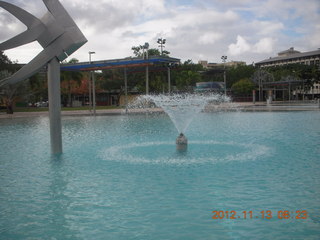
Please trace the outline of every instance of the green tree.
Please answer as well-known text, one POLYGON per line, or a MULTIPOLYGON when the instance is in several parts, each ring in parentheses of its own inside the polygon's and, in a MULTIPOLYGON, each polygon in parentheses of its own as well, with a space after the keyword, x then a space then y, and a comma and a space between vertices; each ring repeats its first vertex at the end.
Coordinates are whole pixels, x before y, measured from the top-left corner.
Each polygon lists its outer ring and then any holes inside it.
MULTIPOLYGON (((157 93, 165 91, 167 91, 168 86, 167 85, 167 76, 166 72, 162 71, 153 71, 152 68, 149 68, 149 91, 152 92, 157 93)), ((131 73, 129 74, 129 78, 128 80, 129 86, 137 88, 140 92, 145 92, 145 72, 137 69, 137 73, 131 73)), ((133 53, 135 57, 143 57, 144 54, 145 56, 145 51, 144 47, 140 45, 141 46, 134 46, 132 47, 133 53)), ((149 50, 148 48, 148 56, 160 56, 161 54, 159 50, 159 49, 154 48, 150 48, 149 50)), ((163 51, 161 56, 166 56, 168 57, 170 53, 169 51, 163 51)), ((161 68, 166 69, 166 66, 157 66, 157 68, 161 68)), ((133 71, 135 71, 134 68, 133 71)))
POLYGON ((201 74, 195 71, 189 70, 184 70, 182 71, 181 71, 177 79, 176 80, 176 85, 179 90, 187 89, 192 86, 195 86, 196 82, 199 82, 201 78, 201 74))
POLYGON ((175 84, 178 90, 187 90, 191 87, 194 87, 196 83, 202 81, 201 71, 203 71, 203 69, 202 65, 198 64, 194 64, 191 60, 186 60, 182 65, 178 66, 178 68, 173 71, 173 84, 175 84))
POLYGON ((250 79, 257 85, 255 86, 259 86, 260 81, 262 84, 266 82, 271 82, 275 81, 274 79, 274 75, 267 70, 265 69, 257 69, 253 74, 250 79))
MULTIPOLYGON (((139 46, 134 46, 131 48, 133 51, 134 56, 137 57, 143 57, 144 52, 145 50, 143 46, 141 45, 139 46)), ((160 56, 161 54, 159 50, 159 49, 154 48, 150 48, 149 50, 148 48, 148 56, 160 56)), ((165 50, 163 50, 162 55, 165 56, 169 56, 170 52, 165 50)))
MULTIPOLYGON (((2 101, 7 103, 8 107, 8 112, 10 112, 13 107, 14 102, 19 99, 22 99, 34 102, 40 101, 48 98, 46 75, 42 73, 38 73, 29 78, 29 79, 16 84, 3 86, 0 90, 3 94, 2 95, 2 101)), ((0 51, 0 68, 1 74, 0 79, 10 77, 14 72, 18 71, 21 65, 12 63, 12 62, 4 53, 0 51)))
MULTIPOLYGON (((83 76, 81 72, 71 71, 64 71, 61 73, 62 89, 62 94, 66 94, 67 96, 67 104, 64 105, 72 106, 72 90, 73 86, 78 87, 80 86, 81 80, 83 76)), ((79 62, 78 59, 73 58, 68 62, 71 63, 75 63, 79 62)))
POLYGON ((49 99, 48 98, 48 93, 47 76, 46 74, 42 72, 43 73, 38 73, 34 75, 29 78, 30 92, 29 101, 33 103, 45 100, 49 99))
POLYGON ((288 64, 290 65, 279 66, 275 66, 267 68, 264 68, 263 71, 266 71, 273 76, 273 81, 283 81, 290 78, 293 79, 297 80, 301 80, 301 88, 302 86, 306 89, 304 90, 308 89, 313 86, 314 83, 320 82, 320 74, 319 67, 316 65, 293 64, 292 64, 288 64))
POLYGON ((243 79, 242 79, 237 82, 233 84, 231 88, 232 92, 238 95, 244 95, 251 94, 255 87, 254 83, 247 78, 243 79))
MULTIPOLYGON (((101 83, 101 88, 107 90, 119 90, 124 84, 124 70, 122 69, 111 69, 109 70, 103 70, 102 72, 102 76, 101 76, 103 80, 101 83)), ((128 81, 128 84, 131 84, 131 81, 128 81)))
MULTIPOLYGON (((8 115, 9 114, 13 114, 13 108, 14 100, 16 99, 17 87, 19 85, 14 85, 8 84, 6 85, 1 87, 0 92, 0 105, 5 105, 7 110, 8 115)), ((11 60, 1 51, 0 52, 0 81, 11 76, 15 69, 15 67, 11 60)))
POLYGON ((13 73, 16 68, 10 59, 1 51, 0 52, 0 71, 6 70, 7 71, 10 73, 13 73))
MULTIPOLYGON (((7 84, 0 89, 0 98, 1 102, 5 105, 7 110, 7 114, 13 114, 13 107, 16 101, 27 97, 30 92, 29 85, 28 81, 23 81, 13 84, 7 84)), ((2 79, 10 77, 12 75, 7 70, 3 70, 1 71, 0 72, 0 79, 2 79)))
POLYGON ((248 78, 246 79, 248 79, 254 74, 255 70, 256 70, 254 66, 250 65, 237 65, 239 66, 234 66, 226 69, 226 76, 227 88, 233 87, 232 86, 232 85, 242 79, 248 78))

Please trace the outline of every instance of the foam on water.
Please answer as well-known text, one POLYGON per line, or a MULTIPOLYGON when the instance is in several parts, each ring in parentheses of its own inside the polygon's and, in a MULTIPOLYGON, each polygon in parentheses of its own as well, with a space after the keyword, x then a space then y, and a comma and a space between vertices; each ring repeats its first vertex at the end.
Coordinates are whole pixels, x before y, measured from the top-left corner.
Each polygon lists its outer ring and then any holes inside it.
POLYGON ((116 146, 109 147, 101 152, 101 158, 110 161, 125 162, 137 164, 181 164, 185 165, 194 164, 202 164, 207 163, 211 164, 220 163, 224 163, 234 161, 252 161, 266 156, 272 151, 269 147, 257 144, 244 144, 233 142, 203 141, 190 141, 189 146, 189 151, 185 153, 182 153, 174 151, 174 143, 167 141, 161 141, 157 142, 152 142, 134 143, 126 145, 116 146))

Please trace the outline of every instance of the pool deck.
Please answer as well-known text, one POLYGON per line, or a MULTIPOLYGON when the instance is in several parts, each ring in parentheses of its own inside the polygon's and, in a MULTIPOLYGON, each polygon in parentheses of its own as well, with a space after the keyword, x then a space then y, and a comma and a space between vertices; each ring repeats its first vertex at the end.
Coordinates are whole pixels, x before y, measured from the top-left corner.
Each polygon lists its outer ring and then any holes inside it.
MULTIPOLYGON (((320 107, 317 102, 274 102, 269 105, 263 102, 257 102, 255 105, 251 102, 236 102, 234 103, 222 104, 218 106, 210 106, 206 107, 205 111, 209 112, 220 111, 231 111, 258 112, 265 111, 269 112, 278 111, 320 111, 320 107)), ((49 115, 48 110, 43 112, 16 112, 13 114, 7 114, 3 112, 0 112, 0 119, 22 118, 29 117, 45 117, 49 115)), ((125 109, 106 109, 102 110, 98 109, 100 110, 96 110, 96 116, 113 115, 118 115, 125 114, 125 109)), ((87 110, 78 110, 74 111, 61 111, 62 116, 91 116, 94 114, 87 110)), ((152 108, 148 109, 135 109, 129 111, 130 114, 149 113, 159 113, 164 111, 160 108, 152 108)))
MULTIPOLYGON (((0 112, 0 119, 22 118, 31 117, 45 117, 49 116, 49 112, 47 111, 41 111, 39 112, 15 112, 12 114, 7 114, 4 112, 0 112)), ((97 110, 96 111, 96 116, 113 115, 117 115, 126 114, 125 109, 107 109, 99 110, 101 109, 97 110)), ((65 116, 93 116, 93 112, 88 110, 77 110, 73 111, 61 111, 61 115, 64 117, 65 116)), ((150 113, 163 112, 163 110, 159 108, 153 108, 151 109, 140 109, 130 110, 129 113, 132 114, 136 114, 149 112, 150 113)))
POLYGON ((282 102, 273 102, 272 104, 268 104, 264 102, 257 102, 256 104, 245 102, 247 103, 234 103, 237 109, 238 107, 240 111, 265 111, 269 112, 278 111, 320 111, 320 105, 316 102, 304 102, 300 101, 284 102, 280 101, 282 102))

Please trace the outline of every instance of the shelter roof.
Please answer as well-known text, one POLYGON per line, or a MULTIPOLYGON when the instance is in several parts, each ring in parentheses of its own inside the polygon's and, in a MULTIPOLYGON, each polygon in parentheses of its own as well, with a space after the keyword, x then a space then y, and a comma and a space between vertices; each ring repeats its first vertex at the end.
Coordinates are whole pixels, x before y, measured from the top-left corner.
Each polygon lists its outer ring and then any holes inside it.
POLYGON ((120 68, 130 68, 137 67, 150 66, 158 64, 178 64, 180 63, 180 59, 162 56, 151 56, 147 59, 139 58, 134 58, 128 57, 130 58, 116 59, 99 61, 85 62, 62 64, 61 65, 61 70, 64 71, 89 71, 109 69, 120 68))

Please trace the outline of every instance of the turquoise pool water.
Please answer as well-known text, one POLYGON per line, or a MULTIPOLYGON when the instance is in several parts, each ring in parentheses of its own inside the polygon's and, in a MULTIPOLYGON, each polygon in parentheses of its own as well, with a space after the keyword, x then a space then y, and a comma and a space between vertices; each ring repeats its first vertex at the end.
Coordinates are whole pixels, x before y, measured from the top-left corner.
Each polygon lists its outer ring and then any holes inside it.
POLYGON ((320 239, 320 112, 266 112, 246 113, 227 112, 223 113, 201 113, 190 126, 186 134, 189 140, 188 153, 180 154, 175 151, 175 139, 178 134, 167 115, 104 116, 94 118, 88 117, 64 117, 63 124, 64 155, 57 157, 50 156, 48 118, 39 118, 0 120, 0 239, 189 239, 320 239), (214 211, 225 211, 218 215, 214 211))

